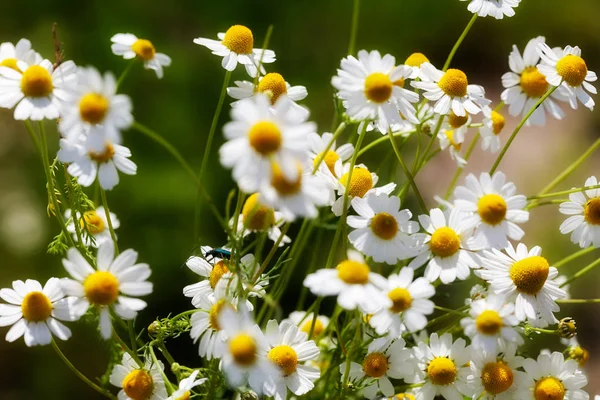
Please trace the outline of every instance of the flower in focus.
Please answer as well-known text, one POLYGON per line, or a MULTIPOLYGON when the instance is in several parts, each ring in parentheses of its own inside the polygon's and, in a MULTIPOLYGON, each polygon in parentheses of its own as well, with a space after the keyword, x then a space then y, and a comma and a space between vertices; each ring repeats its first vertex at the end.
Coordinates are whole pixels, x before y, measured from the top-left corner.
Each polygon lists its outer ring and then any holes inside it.
POLYGON ((470 1, 468 8, 469 11, 481 17, 491 16, 497 19, 503 19, 504 16, 511 17, 515 15, 514 8, 518 7, 521 0, 460 0, 463 1, 470 1))
MULTIPOLYGON (((104 207, 101 206, 93 210, 84 211, 83 216, 78 212, 73 216, 70 209, 66 210, 65 215, 65 219, 69 221, 66 229, 73 235, 73 239, 77 241, 78 237, 75 224, 79 224, 79 228, 82 233, 82 241, 86 247, 92 246, 96 248, 108 241, 112 241, 106 214, 104 207)), ((110 212, 111 225, 113 229, 119 229, 120 223, 115 213, 110 212)))
POLYGON ((127 33, 128 34, 115 34, 111 39, 112 44, 111 48, 114 54, 122 57, 127 60, 137 58, 143 61, 145 70, 146 69, 154 70, 159 79, 163 77, 163 67, 168 67, 171 63, 171 58, 165 54, 156 52, 153 43, 146 39, 138 39, 135 35, 127 33))
POLYGON ((7 67, 22 72, 17 65, 18 61, 22 61, 29 65, 37 65, 42 61, 42 57, 32 49, 31 42, 28 40, 23 38, 18 41, 16 46, 9 42, 0 43, 0 67, 7 67))
MULTIPOLYGON (((560 204, 559 211, 565 215, 571 215, 560 225, 560 232, 563 234, 571 233, 571 242, 578 243, 581 248, 588 247, 591 243, 596 247, 600 247, 600 188, 586 190, 582 192, 576 192, 569 194, 569 201, 560 204)), ((585 187, 598 185, 597 177, 591 176, 585 182, 585 187)))
POLYGON ((589 398, 589 395, 581 389, 586 386, 588 382, 587 378, 582 371, 578 369, 578 363, 574 360, 565 360, 563 354, 559 352, 554 352, 550 354, 540 354, 536 360, 532 359, 525 359, 523 362, 523 367, 528 376, 532 381, 529 390, 535 400, 550 399, 584 400, 589 398))
POLYGON ((190 399, 191 395, 191 390, 195 387, 204 383, 208 379, 206 378, 196 379, 199 372, 198 370, 194 370, 187 378, 180 380, 178 388, 169 398, 168 396, 167 400, 186 400, 190 399))
MULTIPOLYGON (((313 323, 314 313, 307 313, 303 311, 295 311, 289 314, 288 320, 297 325, 302 332, 309 334, 313 323)), ((321 335, 327 328, 329 324, 330 320, 327 316, 321 315, 317 315, 317 317, 315 320, 312 337, 317 337, 321 335)))
POLYGON ((489 149, 490 152, 495 153, 499 151, 501 147, 501 143, 499 135, 502 131, 505 125, 505 119, 503 115, 487 106, 486 105, 483 109, 484 118, 483 121, 483 125, 480 130, 480 134, 482 139, 481 148, 485 151, 489 149))
POLYGON ((122 388, 118 395, 119 400, 137 400, 141 399, 150 400, 163 400, 168 397, 161 371, 165 368, 160 360, 156 364, 150 359, 146 359, 144 365, 140 366, 131 356, 128 352, 124 352, 121 363, 116 365, 113 369, 110 376, 110 383, 117 387, 122 388))

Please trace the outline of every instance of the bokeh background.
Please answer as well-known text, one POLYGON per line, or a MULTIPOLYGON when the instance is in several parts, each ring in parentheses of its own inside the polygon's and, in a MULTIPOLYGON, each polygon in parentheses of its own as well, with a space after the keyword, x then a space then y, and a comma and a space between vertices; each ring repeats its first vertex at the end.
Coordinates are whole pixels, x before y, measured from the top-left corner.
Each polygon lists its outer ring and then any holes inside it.
MULTIPOLYGON (((67 60, 120 74, 127 62, 110 53, 110 36, 127 31, 148 39, 174 60, 161 81, 137 65, 121 89, 133 98, 135 118, 165 136, 194 167, 198 168, 224 73, 217 58, 208 49, 192 44, 193 37, 215 37, 233 24, 245 24, 253 30, 258 48, 270 23, 275 25, 270 47, 277 52, 277 62, 268 69, 282 73, 291 84, 306 85, 309 95, 305 102, 322 132, 330 130, 333 112, 331 78, 347 50, 352 7, 352 0, 254 0, 149 2, 144 0, 117 1, 28 0, 3 2, 0 14, 0 42, 30 38, 35 48, 47 58, 53 58, 52 24, 57 21, 67 60)), ((108 195, 111 207, 121 220, 120 248, 136 248, 142 261, 151 264, 156 291, 149 299, 150 306, 137 317, 136 326, 141 329, 156 317, 185 310, 190 306, 180 289, 195 279, 182 264, 200 243, 192 242, 192 218, 197 191, 186 174, 164 150, 135 131, 125 132, 125 142, 139 168, 136 177, 121 176, 122 182, 108 195)), ((0 287, 8 287, 14 279, 34 278, 44 282, 51 276, 65 276, 59 257, 46 254, 46 245, 58 231, 57 222, 47 217, 44 173, 23 125, 12 120, 12 111, 0 110, 0 287)), ((590 69, 600 71, 600 32, 597 27, 600 4, 597 0, 524 0, 515 17, 499 21, 488 18, 478 20, 456 56, 453 65, 464 70, 472 83, 484 84, 494 104, 499 101, 501 75, 508 70, 508 54, 513 43, 522 49, 530 38, 544 34, 551 46, 579 45, 590 69)), ((422 51, 439 67, 471 16, 464 3, 457 0, 363 0, 356 47, 394 54, 400 64, 412 51, 422 51)), ((522 193, 535 194, 599 137, 600 117, 583 107, 577 112, 569 111, 566 121, 553 121, 543 129, 526 129, 519 135, 501 167, 522 193)), ((49 348, 27 348, 22 340, 9 344, 0 339, 0 400, 100 398, 72 375, 49 348)), ((524 242, 530 246, 541 245, 550 261, 556 261, 579 249, 557 231, 563 218, 554 205, 533 209, 524 242)), ((580 342, 592 353, 587 368, 590 393, 600 393, 600 347, 595 339, 600 333, 600 305, 564 306, 560 316, 573 316, 578 320, 580 342)), ((74 335, 62 348, 87 376, 102 375, 106 366, 105 345, 91 326, 70 323, 74 335)), ((430 206, 434 206, 433 195, 445 192, 454 167, 447 154, 440 154, 417 178, 430 206)), ((219 129, 204 183, 221 208, 233 185, 229 173, 220 166, 216 150, 223 140, 219 129)), ((202 213, 201 243, 219 247, 226 238, 208 211, 202 213)), ((570 286, 574 298, 600 297, 598 270, 570 286)), ((198 366, 197 349, 186 336, 168 343, 178 359, 190 366, 198 366)), ((582 185, 586 177, 597 173, 600 160, 598 153, 558 188, 582 185)), ((462 298, 450 294, 467 292, 471 282, 440 289, 440 300, 450 307, 460 307, 462 298)), ((477 151, 467 170, 486 171, 495 157, 477 151)), ((384 145, 360 160, 374 169, 390 150, 384 145)), ((284 312, 292 311, 299 289, 297 283, 281 301, 284 312)), ((593 254, 563 268, 568 276, 598 255, 593 254)), ((558 349, 558 339, 549 338, 543 345, 558 349)), ((517 122, 509 118, 504 140, 517 122)), ((398 170, 387 179, 405 180, 398 170)), ((240 68, 233 78, 246 78, 240 68)), ((299 278, 308 265, 299 264, 299 278)), ((56 138, 53 134, 51 153, 56 150, 56 138)), ((220 122, 228 119, 227 105, 220 122)), ((8 328, 0 328, 3 337, 8 328)))

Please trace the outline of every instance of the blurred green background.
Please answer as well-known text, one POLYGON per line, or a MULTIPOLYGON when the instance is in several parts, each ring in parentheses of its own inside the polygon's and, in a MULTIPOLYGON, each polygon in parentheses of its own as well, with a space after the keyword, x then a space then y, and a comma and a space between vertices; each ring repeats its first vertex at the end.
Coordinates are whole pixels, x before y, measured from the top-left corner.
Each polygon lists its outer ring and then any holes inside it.
MULTIPOLYGON (((120 74, 127 63, 109 51, 112 34, 129 32, 152 41, 158 50, 174 59, 161 81, 137 64, 121 89, 133 98, 135 119, 156 130, 175 146, 197 170, 224 74, 218 57, 191 42, 194 37, 214 38, 234 23, 251 27, 258 48, 270 23, 275 25, 270 47, 277 53, 277 60, 268 70, 282 73, 291 85, 306 85, 310 96, 302 103, 309 107, 321 133, 330 130, 333 111, 331 79, 348 47, 352 0, 298 0, 278 1, 256 0, 151 2, 139 0, 70 1, 29 0, 4 2, 0 14, 0 42, 29 38, 43 57, 53 58, 52 23, 57 21, 67 60, 120 74)), ((196 190, 186 174, 166 152, 137 132, 125 132, 125 144, 131 148, 139 173, 134 177, 121 176, 121 182, 109 195, 109 202, 122 223, 118 231, 121 249, 134 248, 153 269, 154 294, 148 298, 150 305, 135 321, 140 330, 156 317, 187 310, 189 303, 180 290, 195 279, 182 264, 199 244, 192 241, 192 220, 196 190)), ((46 216, 45 178, 40 163, 23 125, 12 120, 12 111, 0 110, 0 287, 9 287, 13 280, 31 278, 45 282, 51 276, 65 277, 59 257, 46 255, 46 245, 58 231, 57 223, 46 216)), ((600 9, 599 1, 524 0, 515 17, 499 21, 488 18, 478 20, 452 63, 466 72, 472 83, 484 84, 493 103, 499 102, 500 76, 508 70, 507 57, 513 43, 522 49, 530 38, 544 34, 551 46, 579 45, 590 69, 600 71, 600 33, 596 25, 600 9)), ((399 64, 413 51, 422 51, 439 67, 471 16, 464 3, 457 0, 362 0, 356 49, 376 49, 396 56, 399 64)), ((544 129, 527 129, 519 136, 501 167, 522 193, 533 195, 599 137, 600 118, 582 107, 562 122, 553 121, 544 129)), ((22 340, 9 344, 0 339, 0 400, 100 398, 71 374, 49 347, 27 349, 22 340)), ((549 260, 556 261, 578 249, 557 232, 562 218, 553 205, 534 209, 524 242, 530 246, 540 244, 549 260)), ((93 327, 69 323, 74 335, 62 348, 87 376, 101 376, 106 366, 105 346, 93 327)), ((592 352, 587 376, 600 376, 600 348, 594 339, 600 332, 600 305, 564 306, 560 316, 574 316, 580 324, 580 342, 592 352)), ((429 206, 434 206, 433 194, 444 193, 454 167, 447 154, 442 154, 418 176, 429 206)), ((216 150, 223 140, 219 129, 204 183, 221 209, 233 185, 229 173, 220 166, 216 150)), ((208 210, 202 211, 201 244, 219 246, 226 239, 208 210)), ((197 349, 186 335, 169 343, 177 359, 190 366, 198 366, 197 349)), ((600 297, 598 270, 572 285, 573 298, 600 297)), ((559 188, 582 185, 587 176, 597 173, 600 157, 596 155, 559 188)), ((375 170, 389 150, 384 146, 359 160, 375 170)), ((486 171, 494 158, 479 153, 468 167, 472 171, 486 171)), ((286 313, 293 309, 300 284, 295 285, 281 302, 286 313)), ((446 288, 441 287, 439 298, 449 306, 461 306, 459 298, 446 288)), ((594 257, 564 267, 568 275, 594 257)), ((600 393, 599 382, 590 384, 590 393, 600 393)), ((246 79, 245 71, 238 68, 233 78, 246 79)), ((404 177, 396 170, 393 179, 403 183, 404 177)), ((300 263, 298 274, 300 280, 307 265, 300 263)), ((457 285, 464 292, 472 281, 457 285)), ((545 345, 557 346, 558 340, 548 340, 545 345)), ((517 123, 509 119, 507 131, 517 123)), ((228 119, 227 105, 221 122, 228 119)), ((0 328, 3 338, 8 328, 0 328)), ((57 149, 53 139, 51 153, 57 149)))

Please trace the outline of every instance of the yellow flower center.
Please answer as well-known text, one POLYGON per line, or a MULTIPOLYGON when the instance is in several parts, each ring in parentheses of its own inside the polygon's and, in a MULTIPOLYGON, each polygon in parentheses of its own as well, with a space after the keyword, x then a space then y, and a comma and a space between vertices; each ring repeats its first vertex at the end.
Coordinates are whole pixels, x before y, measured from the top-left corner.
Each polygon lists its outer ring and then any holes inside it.
POLYGON ((413 67, 420 67, 422 63, 429 62, 429 60, 423 53, 415 52, 417 53, 412 53, 405 61, 405 65, 413 67))
POLYGON ((445 130, 445 134, 450 144, 456 151, 460 151, 462 143, 456 143, 454 140, 454 135, 455 131, 453 130, 445 130))
POLYGON ((90 235, 95 235, 100 233, 104 231, 105 227, 104 221, 102 219, 95 211, 85 211, 83 216, 80 220, 80 224, 81 228, 86 230, 90 235))
POLYGON ((218 320, 220 313, 223 309, 228 307, 232 308, 231 304, 230 304, 224 300, 220 300, 214 304, 211 308, 209 314, 209 319, 210 327, 215 330, 221 330, 221 326, 219 325, 218 320))
POLYGON ((504 116, 499 113, 495 111, 492 111, 491 119, 492 121, 492 126, 494 134, 497 135, 502 131, 505 125, 505 120, 504 116))
POLYGON ((254 193, 247 199, 242 209, 242 214, 244 223, 247 228, 252 230, 261 231, 267 229, 275 223, 274 210, 273 208, 259 202, 260 194, 258 193, 254 193))
POLYGON ((565 395, 565 390, 564 386, 561 381, 554 377, 546 377, 539 380, 536 384, 534 388, 534 394, 535 400, 563 400, 565 395))
POLYGON ((577 361, 580 367, 584 367, 587 362, 589 359, 589 352, 585 349, 579 346, 575 347, 572 347, 569 351, 569 357, 577 361))
POLYGON ((51 75, 45 68, 37 65, 33 65, 26 69, 22 76, 21 83, 21 90, 26 97, 47 97, 53 92, 53 83, 51 75))
POLYGON ((296 351, 291 347, 287 345, 280 345, 271 349, 266 357, 283 371, 284 376, 288 376, 295 372, 298 363, 298 359, 296 351))
POLYGON ((403 78, 401 78, 391 83, 395 86, 399 87, 404 88, 405 84, 405 79, 403 78))
POLYGON ((104 306, 112 304, 116 301, 119 293, 119 283, 116 277, 111 273, 107 271, 96 271, 86 277, 83 284, 85 295, 91 303, 104 306))
POLYGON ((481 380, 486 392, 496 395, 506 391, 511 387, 514 381, 514 375, 511 367, 500 361, 498 362, 492 362, 488 363, 483 367, 481 375, 481 380))
POLYGON ((452 112, 448 115, 448 122, 451 127, 455 129, 457 129, 461 127, 465 124, 467 123, 469 116, 467 113, 463 116, 458 116, 452 112))
POLYGON ((147 400, 152 396, 154 387, 152 376, 147 371, 140 369, 136 369, 127 374, 122 383, 122 387, 126 395, 133 400, 147 400))
POLYGON ((281 132, 279 128, 275 123, 268 121, 261 121, 252 126, 248 134, 250 145, 259 153, 264 156, 267 156, 276 151, 280 148, 282 140, 281 132))
MULTIPOLYGON (((313 329, 313 336, 318 336, 322 333, 324 329, 324 325, 323 324, 319 318, 317 318, 313 329)), ((308 334, 310 333, 310 331, 312 324, 312 318, 310 318, 305 322, 304 322, 301 328, 302 331, 308 334)))
POLYGON ((398 231, 398 224, 395 218, 391 215, 382 211, 374 216, 371 222, 371 228, 374 234, 380 238, 385 240, 389 240, 395 237, 398 231))
POLYGON ((339 156, 335 151, 329 150, 328 150, 324 157, 322 152, 319 154, 317 156, 313 162, 313 167, 316 167, 318 160, 320 160, 322 156, 323 158, 323 162, 325 163, 332 174, 334 176, 336 176, 335 171, 335 165, 337 161, 340 157, 339 156))
POLYGON ((190 400, 191 396, 191 395, 190 391, 186 391, 183 395, 177 398, 176 400, 190 400))
POLYGON ((21 307, 23 316, 27 321, 36 322, 46 321, 51 315, 53 308, 49 298, 42 292, 37 291, 28 293, 24 298, 21 307))
POLYGON ((413 395, 409 393, 398 393, 391 398, 391 400, 416 400, 416 397, 413 395))
POLYGON ((370 269, 368 265, 360 262, 349 260, 345 260, 338 264, 337 268, 338 272, 338 277, 346 283, 351 284, 364 284, 368 283, 369 279, 369 275, 370 269))
POLYGON ((593 198, 588 200, 584 208, 584 213, 585 221, 590 224, 595 225, 600 225, 600 198, 593 198))
POLYGON ((468 81, 466 74, 460 70, 456 69, 448 69, 439 81, 438 85, 443 92, 449 96, 454 97, 463 97, 467 95, 467 91, 468 81))
POLYGON ((459 251, 461 243, 459 235, 452 229, 448 227, 442 227, 435 230, 430 239, 429 246, 432 253, 442 258, 451 256, 459 251))
MULTIPOLYGON (((359 167, 355 167, 352 173, 350 184, 348 191, 350 197, 363 197, 369 190, 373 188, 373 179, 370 172, 365 168, 359 167)), ((346 187, 348 179, 349 172, 346 172, 338 181, 346 187)))
POLYGON ((272 104, 275 104, 280 96, 287 93, 287 86, 285 81, 283 77, 278 73, 268 73, 261 79, 259 83, 257 88, 258 92, 269 94, 272 104))
POLYGON ((139 39, 133 43, 132 47, 132 51, 141 59, 145 61, 148 61, 153 59, 155 55, 155 49, 153 44, 149 40, 143 39, 139 39))
POLYGON ((412 302, 412 297, 407 289, 403 288, 396 288, 388 293, 388 296, 392 302, 392 306, 391 306, 390 310, 395 313, 399 313, 406 310, 411 306, 412 302))
POLYGON ((107 143, 105 146, 104 151, 100 152, 89 151, 89 156, 90 158, 98 163, 105 163, 111 160, 114 156, 115 152, 114 148, 111 144, 107 143))
POLYGON ((228 29, 222 42, 228 49, 235 53, 240 54, 248 54, 252 53, 254 43, 253 36, 251 30, 244 26, 240 25, 234 25, 228 29))
POLYGON ((379 352, 375 352, 367 355, 363 362, 363 370, 366 375, 370 377, 377 378, 384 376, 387 372, 389 363, 387 357, 384 353, 379 352))
POLYGON ((108 111, 109 106, 109 102, 103 95, 96 93, 89 93, 83 96, 79 104, 80 115, 83 121, 85 121, 91 124, 98 124, 103 121, 108 111))
POLYGON ((221 260, 216 264, 213 267, 209 275, 209 281, 211 288, 215 288, 218 282, 225 273, 229 272, 229 268, 225 265, 224 261, 221 260))
POLYGON ((476 324, 477 330, 481 333, 485 335, 497 335, 500 331, 503 326, 503 321, 500 315, 496 311, 492 310, 484 310, 476 319, 476 324))
POLYGON ((366 98, 369 100, 376 103, 383 103, 388 101, 392 93, 393 84, 390 79, 388 75, 381 73, 377 72, 373 73, 366 78, 364 85, 364 90, 366 98))
POLYGON ((445 357, 437 357, 431 361, 427 368, 427 373, 430 380, 434 385, 439 385, 441 386, 448 385, 454 382, 457 376, 457 370, 456 366, 453 361, 445 357))
POLYGON ((587 66, 585 62, 581 57, 574 55, 566 55, 557 62, 556 69, 558 74, 562 77, 565 82, 571 86, 580 86, 584 81, 588 71, 587 66))
POLYGON ((0 62, 0 66, 2 66, 10 68, 16 71, 21 72, 17 65, 17 59, 13 58, 6 58, 0 62))
POLYGON ((230 340, 229 347, 231 353, 233 358, 236 363, 242 366, 248 366, 252 365, 256 361, 257 355, 256 356, 257 346, 255 340, 247 334, 239 334, 230 340))
POLYGON ((487 194, 478 199, 478 213, 482 220, 484 222, 491 225, 496 225, 502 222, 506 215, 507 210, 507 206, 505 201, 500 195, 494 194, 487 194))
POLYGON ((301 191, 302 185, 302 170, 300 166, 298 166, 298 178, 294 181, 288 181, 285 177, 280 167, 277 163, 272 163, 272 175, 271 184, 279 194, 285 196, 289 195, 293 195, 301 191))
POLYGON ((544 95, 548 88, 549 84, 546 80, 546 77, 534 66, 528 67, 521 73, 520 84, 521 88, 525 94, 529 97, 534 98, 538 98, 544 95))
POLYGON ((519 292, 531 295, 536 295, 543 287, 549 275, 549 264, 547 260, 540 256, 531 256, 516 262, 510 267, 510 277, 519 292))

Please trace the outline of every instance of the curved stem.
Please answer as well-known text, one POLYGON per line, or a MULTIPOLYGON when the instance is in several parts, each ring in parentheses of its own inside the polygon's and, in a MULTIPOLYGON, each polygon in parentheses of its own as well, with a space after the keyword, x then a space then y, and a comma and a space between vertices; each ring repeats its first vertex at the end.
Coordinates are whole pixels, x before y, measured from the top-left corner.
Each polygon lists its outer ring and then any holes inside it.
POLYGON ((571 277, 559 286, 563 287, 569 284, 592 270, 599 265, 600 265, 600 259, 596 260, 580 270, 571 277))
POLYGON ((395 141, 391 131, 390 131, 388 135, 390 141, 399 163, 405 174, 407 179, 408 180, 423 211, 426 213, 427 209, 423 199, 411 173, 410 172, 403 160, 400 152, 395 141))
POLYGON ((528 197, 528 200, 534 200, 547 198, 564 195, 579 192, 600 188, 600 185, 593 185, 591 186, 587 186, 561 191, 544 194, 537 195, 528 197))
POLYGON ((442 71, 446 71, 449 67, 458 49, 477 19, 478 15, 475 13, 465 28, 452 49, 445 63, 442 71))
POLYGON ((278 238, 271 249, 254 276, 251 281, 256 283, 260 278, 260 276, 264 271, 274 255, 279 247, 281 242, 285 236, 291 224, 290 223, 286 223, 281 230, 278 238))
POLYGON ((154 349, 152 343, 148 346, 148 347, 151 357, 153 361, 157 366, 157 368, 160 372, 165 384, 169 395, 173 393, 174 389, 171 383, 165 373, 163 368, 161 368, 158 360, 154 351, 154 349))
POLYGON ((552 265, 557 269, 566 264, 578 258, 595 250, 595 247, 592 246, 581 250, 568 256, 557 262, 553 264, 552 265))
POLYGON ((329 150, 333 145, 333 144, 346 127, 347 126, 345 122, 341 122, 333 134, 331 139, 324 150, 317 156, 312 173, 314 175, 323 161, 329 150))
POLYGON ((109 229, 110 234, 115 248, 115 255, 119 255, 119 250, 116 235, 113 226, 110 214, 110 210, 109 208, 105 190, 99 186, 100 194, 101 192, 101 197, 109 229))
POLYGON ((113 338, 120 344, 124 351, 128 353, 141 368, 144 364, 140 359, 137 353, 132 351, 129 347, 118 334, 114 328, 114 325, 112 329, 113 331, 113 338))
POLYGON ((456 315, 456 316, 467 317, 469 316, 469 314, 461 311, 450 309, 443 307, 439 306, 435 306, 433 307, 437 310, 447 312, 445 313, 456 315))
MULTIPOLYGON (((358 154, 359 157, 369 150, 381 143, 385 142, 389 140, 386 134, 368 144, 363 147, 358 154)), ((392 134, 394 138, 401 136, 409 135, 414 133, 417 131, 411 131, 407 132, 397 132, 392 134)), ((405 140, 407 139, 406 137, 405 140)))
POLYGON ((360 0, 354 0, 353 6, 352 21, 348 51, 348 55, 352 55, 355 53, 356 41, 358 26, 360 10, 360 0))
POLYGON ((258 86, 259 81, 261 73, 261 69, 263 64, 263 61, 264 53, 267 48, 269 44, 273 29, 273 25, 269 25, 263 42, 261 55, 257 66, 257 73, 255 78, 254 79, 254 85, 255 91, 258 86))
POLYGON ((600 299, 564 299, 562 300, 556 300, 557 303, 562 304, 596 304, 600 303, 600 299))
MULTIPOLYGON (((464 167, 459 167, 453 177, 444 197, 447 200, 450 196, 457 182, 461 175, 464 170, 464 167)), ((464 161, 468 161, 477 143, 480 136, 479 131, 473 139, 465 155, 464 161)))
POLYGON ((118 90, 131 70, 134 64, 135 64, 137 60, 138 59, 134 58, 128 64, 119 77, 116 84, 116 88, 115 91, 118 90))

